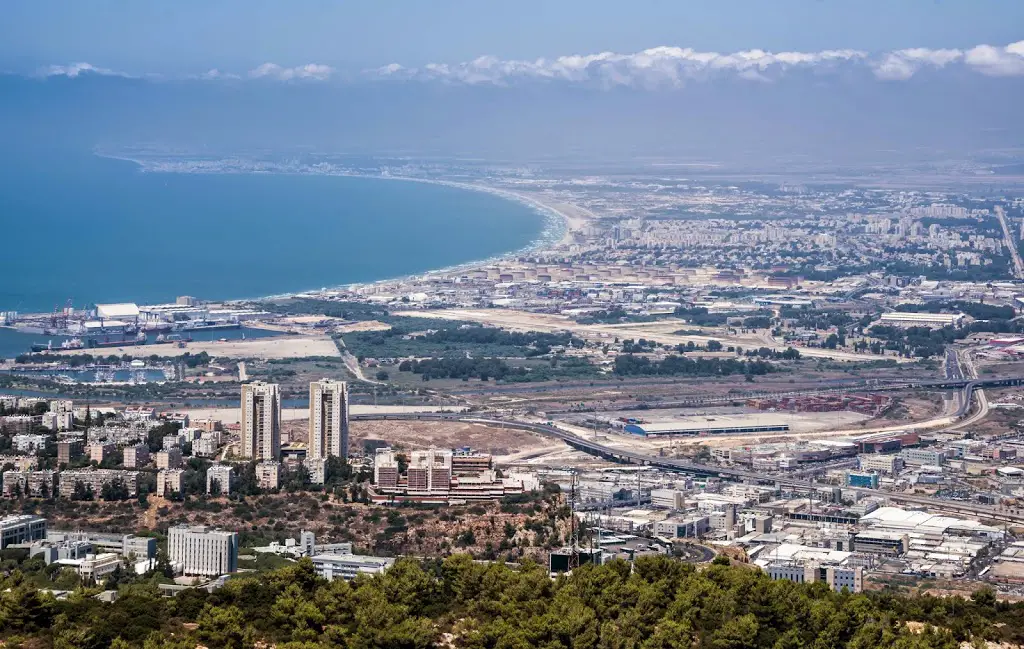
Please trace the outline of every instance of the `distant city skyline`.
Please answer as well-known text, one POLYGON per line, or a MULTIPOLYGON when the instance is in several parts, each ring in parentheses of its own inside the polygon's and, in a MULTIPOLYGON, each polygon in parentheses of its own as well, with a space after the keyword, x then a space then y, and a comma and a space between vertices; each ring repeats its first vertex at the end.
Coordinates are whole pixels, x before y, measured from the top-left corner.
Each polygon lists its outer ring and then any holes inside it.
MULTIPOLYGON (((734 53, 755 50, 808 53, 852 50, 876 54, 913 48, 968 51, 980 45, 1002 47, 1023 40, 1024 3, 977 0, 969 3, 928 0, 845 2, 781 0, 769 3, 735 0, 713 2, 648 2, 626 5, 605 0, 555 2, 477 3, 462 0, 436 3, 310 2, 292 4, 230 0, 214 3, 186 0, 172 5, 105 0, 89 3, 19 0, 5 4, 0 25, 0 69, 21 73, 80 63, 133 75, 156 73, 178 78, 217 69, 241 76, 325 78, 334 70, 349 74, 393 64, 420 69, 429 65, 455 67, 485 56, 494 61, 531 61, 614 52, 630 54, 661 46, 690 48, 696 52, 734 53)), ((1024 64, 1003 70, 1024 74, 1024 64)))

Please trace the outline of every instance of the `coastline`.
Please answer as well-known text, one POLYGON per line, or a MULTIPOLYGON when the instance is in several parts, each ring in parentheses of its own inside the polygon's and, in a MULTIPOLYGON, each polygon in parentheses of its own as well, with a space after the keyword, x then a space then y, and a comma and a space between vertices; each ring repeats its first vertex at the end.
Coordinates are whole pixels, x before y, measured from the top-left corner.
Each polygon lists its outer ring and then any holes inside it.
POLYGON ((488 193, 527 206, 545 218, 543 229, 536 238, 525 246, 494 256, 421 272, 363 282, 350 283, 255 297, 224 298, 222 302, 240 302, 289 298, 326 290, 349 290, 360 287, 394 283, 409 279, 456 272, 473 270, 529 252, 542 252, 571 242, 573 232, 584 227, 592 219, 580 215, 588 210, 572 205, 575 214, 570 214, 559 208, 560 203, 551 204, 533 195, 497 187, 465 182, 404 176, 357 173, 307 173, 284 171, 192 171, 154 168, 153 163, 147 160, 93 151, 95 156, 134 163, 145 173, 250 174, 256 175, 265 174, 327 176, 407 181, 447 186, 463 190, 488 193))

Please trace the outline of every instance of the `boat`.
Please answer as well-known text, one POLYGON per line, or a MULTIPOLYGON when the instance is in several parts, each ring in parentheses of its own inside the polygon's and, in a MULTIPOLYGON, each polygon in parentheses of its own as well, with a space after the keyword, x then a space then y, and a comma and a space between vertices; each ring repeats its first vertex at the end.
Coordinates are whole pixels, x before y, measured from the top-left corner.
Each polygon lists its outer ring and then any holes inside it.
POLYGON ((85 346, 83 342, 80 338, 75 337, 68 340, 63 341, 61 344, 61 349, 66 350, 74 350, 81 349, 85 346))
POLYGON ((52 345, 52 341, 45 344, 39 343, 31 344, 30 348, 33 353, 45 352, 53 349, 52 345))

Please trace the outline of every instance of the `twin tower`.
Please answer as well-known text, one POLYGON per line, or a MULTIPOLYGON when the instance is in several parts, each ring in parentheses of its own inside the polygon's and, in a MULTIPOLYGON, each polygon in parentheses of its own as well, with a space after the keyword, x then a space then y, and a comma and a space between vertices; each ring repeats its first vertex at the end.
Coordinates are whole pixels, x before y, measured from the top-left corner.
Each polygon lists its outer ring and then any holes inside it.
MULTIPOLYGON (((349 435, 349 404, 347 382, 324 379, 310 383, 309 408, 309 423, 307 459, 324 459, 332 457, 348 458, 349 435)), ((281 431, 281 402, 279 385, 258 381, 241 385, 241 456, 262 461, 276 461, 280 459, 281 431)))

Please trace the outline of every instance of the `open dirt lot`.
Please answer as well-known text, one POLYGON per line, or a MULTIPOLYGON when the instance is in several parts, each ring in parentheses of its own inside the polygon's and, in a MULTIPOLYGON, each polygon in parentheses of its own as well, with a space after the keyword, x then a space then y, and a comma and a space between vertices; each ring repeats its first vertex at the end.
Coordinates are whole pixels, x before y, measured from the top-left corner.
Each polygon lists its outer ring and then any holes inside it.
POLYGON ((359 421, 350 423, 350 434, 354 445, 359 446, 366 440, 380 440, 392 445, 410 449, 426 448, 433 446, 443 448, 459 448, 468 446, 478 451, 492 454, 498 462, 505 456, 520 456, 530 451, 550 450, 552 446, 551 440, 529 432, 454 421, 430 422, 388 420, 390 421, 359 421))
POLYGON ((281 336, 246 340, 218 341, 194 341, 181 348, 174 344, 150 344, 142 346, 111 347, 102 349, 62 350, 57 353, 72 355, 86 353, 107 355, 111 354, 141 356, 155 355, 165 357, 181 356, 187 353, 196 354, 204 351, 216 358, 241 359, 245 358, 284 359, 320 356, 340 358, 341 354, 332 340, 326 336, 312 336, 290 337, 281 336))

